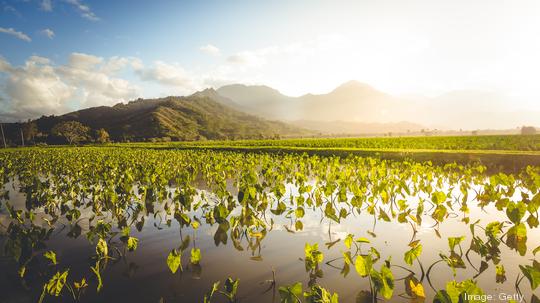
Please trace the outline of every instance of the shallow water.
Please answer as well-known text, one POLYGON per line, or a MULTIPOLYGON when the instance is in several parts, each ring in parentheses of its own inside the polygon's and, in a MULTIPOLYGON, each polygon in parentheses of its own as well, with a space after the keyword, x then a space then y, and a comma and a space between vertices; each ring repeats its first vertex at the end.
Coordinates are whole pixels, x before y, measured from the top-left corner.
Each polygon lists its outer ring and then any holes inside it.
MULTIPOLYGON (((352 215, 338 223, 329 220, 320 209, 306 209, 306 214, 302 219, 303 227, 302 231, 295 231, 294 221, 284 215, 275 215, 268 211, 265 220, 273 219, 273 224, 258 246, 255 238, 243 237, 240 242, 241 250, 233 245, 229 231, 226 241, 218 242, 215 237, 219 224, 209 225, 203 223, 196 231, 191 227, 181 228, 177 220, 172 220, 170 227, 165 223, 171 216, 164 213, 163 204, 157 204, 155 211, 161 216, 148 215, 142 231, 131 228, 131 236, 139 239, 139 247, 133 252, 126 252, 125 257, 115 260, 109 260, 102 274, 104 287, 98 294, 94 287, 87 288, 80 301, 87 302, 200 302, 215 281, 223 281, 229 276, 240 280, 238 296, 240 302, 279 302, 279 293, 267 280, 272 280, 274 270, 277 287, 301 281, 306 289, 310 279, 303 262, 305 243, 318 243, 320 251, 324 254, 324 260, 320 267, 324 275, 315 281, 332 292, 338 292, 340 302, 364 302, 356 297, 370 288, 368 279, 359 277, 352 264, 349 274, 345 276, 341 273, 344 263, 341 253, 347 251, 343 241, 348 234, 369 239, 372 243, 360 245, 364 253, 373 245, 381 254, 381 260, 374 266, 378 269, 384 260, 391 256, 395 281, 393 302, 410 302, 405 293, 405 277, 410 273, 398 265, 411 269, 420 280, 421 268, 416 261, 411 268, 403 260, 403 255, 412 239, 421 241, 424 250, 419 258, 426 272, 430 265, 440 259, 439 253, 449 254, 448 237, 467 235, 462 243, 463 251, 468 249, 471 238, 469 226, 461 221, 463 215, 458 210, 439 225, 440 238, 435 231, 436 221, 426 214, 415 235, 409 223, 386 222, 366 213, 352 215), (189 265, 189 249, 184 251, 182 259, 184 271, 172 274, 166 264, 167 256, 172 249, 178 247, 187 236, 191 239, 190 248, 195 246, 201 250, 202 258, 199 266, 189 265), (324 244, 340 240, 330 248, 324 244)), ((84 277, 95 283, 94 279, 88 268, 94 263, 90 258, 95 252, 95 246, 84 237, 87 228, 82 220, 82 234, 77 238, 68 237, 69 227, 59 222, 50 240, 46 242, 47 248, 56 252, 60 269, 70 267, 69 277, 77 281, 84 277)), ((495 282, 495 267, 490 263, 488 268, 477 277, 478 285, 488 294, 517 294, 514 282, 519 272, 518 264, 529 264, 533 256, 530 250, 540 244, 540 233, 533 229, 529 234, 527 242, 529 249, 525 256, 521 256, 501 242, 501 263, 505 266, 507 281, 503 285, 495 282)), ((22 286, 14 262, 3 257, 0 262, 0 290, 2 294, 0 302, 35 302, 40 295, 44 277, 40 273, 47 271, 47 265, 41 263, 29 268, 27 290, 22 286)), ((429 279, 423 282, 427 301, 431 301, 435 293, 429 283, 437 290, 445 288, 446 282, 454 279, 451 269, 443 262, 433 266, 429 279)), ((470 222, 481 220, 479 225, 484 226, 489 222, 507 220, 506 215, 491 206, 481 209, 470 202, 470 222)), ((472 267, 480 268, 480 257, 473 252, 469 255, 472 265, 463 257, 467 269, 457 269, 455 279, 459 281, 472 278, 476 272, 472 267)), ((24 208, 24 194, 11 190, 10 203, 17 208, 24 208)), ((527 299, 532 295, 528 282, 522 281, 520 289, 527 299)), ((286 196, 298 194, 297 188, 288 183, 286 196)), ((5 227, 10 220, 4 212, 0 216, 0 222, 5 227)), ((72 298, 64 293, 60 301, 73 302, 72 298)), ((217 295, 212 302, 226 302, 222 296, 217 295)), ((59 298, 45 297, 45 302, 56 302, 59 298)), ((118 235, 109 244, 120 243, 118 235)), ((5 236, 0 236, 0 244, 4 246, 5 236)), ((207 197, 212 195, 204 189, 200 189, 207 197)), ((190 215, 202 217, 200 211, 190 215)), ((12 183, 5 188, 12 188, 12 183)), ((413 200, 419 197, 409 197, 413 200)))

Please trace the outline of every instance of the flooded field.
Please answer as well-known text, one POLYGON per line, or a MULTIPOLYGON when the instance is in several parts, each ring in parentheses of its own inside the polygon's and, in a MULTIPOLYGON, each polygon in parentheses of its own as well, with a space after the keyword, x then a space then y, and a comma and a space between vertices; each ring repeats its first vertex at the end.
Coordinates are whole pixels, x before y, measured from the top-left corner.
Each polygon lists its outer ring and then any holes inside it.
POLYGON ((540 204, 540 168, 529 166, 518 173, 488 172, 483 165, 434 165, 428 162, 391 161, 353 156, 344 158, 310 156, 201 151, 153 150, 134 148, 53 148, 0 153, 1 173, 3 184, 0 214, 0 280, 1 302, 233 302, 482 302, 482 296, 491 295, 498 301, 535 302, 540 280, 540 265, 534 258, 540 247, 540 234, 538 230, 538 208, 540 204))

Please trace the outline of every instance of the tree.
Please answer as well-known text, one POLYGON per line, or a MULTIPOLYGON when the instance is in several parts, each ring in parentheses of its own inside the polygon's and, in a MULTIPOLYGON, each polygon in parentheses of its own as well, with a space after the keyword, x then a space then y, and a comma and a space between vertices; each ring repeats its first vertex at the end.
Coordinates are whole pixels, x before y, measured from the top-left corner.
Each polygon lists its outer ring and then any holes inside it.
POLYGON ((109 142, 110 142, 110 138, 109 133, 104 129, 102 128, 96 131, 96 141, 99 143, 103 144, 109 142))
POLYGON ((536 129, 534 127, 530 126, 523 126, 521 129, 521 135, 535 135, 536 133, 536 129))
POLYGON ((58 136, 63 137, 67 140, 69 144, 78 143, 88 139, 88 133, 90 130, 90 128, 77 121, 67 121, 65 122, 61 122, 55 125, 52 130, 52 134, 58 136))
POLYGON ((34 137, 38 134, 38 130, 36 122, 35 122, 28 121, 28 122, 23 124, 23 129, 22 127, 23 132, 24 140, 28 142, 29 141, 34 141, 34 137))

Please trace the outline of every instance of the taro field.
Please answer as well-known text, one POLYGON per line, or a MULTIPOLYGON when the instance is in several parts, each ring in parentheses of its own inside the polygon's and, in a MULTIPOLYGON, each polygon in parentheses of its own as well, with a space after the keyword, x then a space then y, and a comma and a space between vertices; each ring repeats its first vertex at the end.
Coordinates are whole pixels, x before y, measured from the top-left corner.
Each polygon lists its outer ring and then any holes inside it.
MULTIPOLYGON (((178 149, 154 149, 135 147, 75 147, 8 149, 0 152, 0 302, 394 302, 482 302, 487 295, 506 296, 502 302, 539 302, 540 268, 540 239, 538 211, 540 204, 540 167, 531 165, 514 172, 497 171, 476 163, 435 164, 429 161, 391 160, 367 156, 329 156, 300 154, 178 149)), ((536 143, 526 143, 529 149, 536 149, 536 143)))

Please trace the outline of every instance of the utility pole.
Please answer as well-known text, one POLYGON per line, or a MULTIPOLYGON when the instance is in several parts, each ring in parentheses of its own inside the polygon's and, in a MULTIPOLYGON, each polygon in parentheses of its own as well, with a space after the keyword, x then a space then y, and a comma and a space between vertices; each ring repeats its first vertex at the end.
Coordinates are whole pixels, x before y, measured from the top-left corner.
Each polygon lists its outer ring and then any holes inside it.
POLYGON ((24 147, 25 145, 23 133, 22 127, 22 123, 20 129, 21 138, 22 146, 24 147))
POLYGON ((0 127, 2 135, 3 140, 4 148, 7 148, 7 145, 5 139, 3 127, 3 123, 0 123, 0 127))

